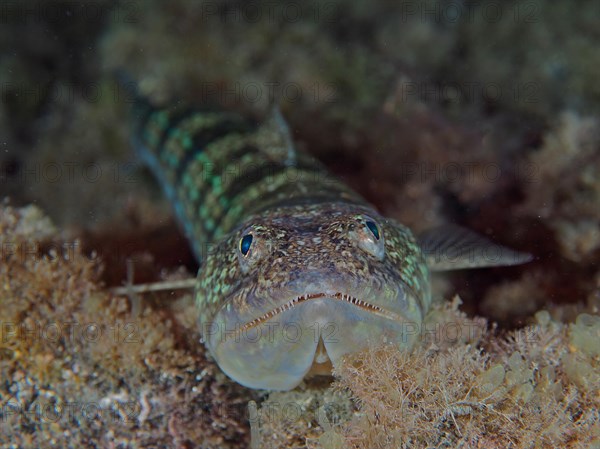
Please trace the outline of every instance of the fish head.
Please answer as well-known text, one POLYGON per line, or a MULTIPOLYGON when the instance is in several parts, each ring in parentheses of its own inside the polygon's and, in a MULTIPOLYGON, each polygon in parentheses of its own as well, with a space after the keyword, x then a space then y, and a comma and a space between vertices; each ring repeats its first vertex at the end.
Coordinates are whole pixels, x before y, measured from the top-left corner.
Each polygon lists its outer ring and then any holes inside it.
POLYGON ((241 384, 253 388, 288 390, 297 386, 309 372, 319 373, 326 372, 339 363, 344 355, 384 343, 393 343, 408 349, 417 338, 422 320, 430 302, 428 271, 420 249, 409 229, 376 213, 373 209, 364 206, 341 203, 275 209, 251 217, 224 238, 208 255, 199 272, 196 295, 204 340, 210 352, 224 372, 241 384))

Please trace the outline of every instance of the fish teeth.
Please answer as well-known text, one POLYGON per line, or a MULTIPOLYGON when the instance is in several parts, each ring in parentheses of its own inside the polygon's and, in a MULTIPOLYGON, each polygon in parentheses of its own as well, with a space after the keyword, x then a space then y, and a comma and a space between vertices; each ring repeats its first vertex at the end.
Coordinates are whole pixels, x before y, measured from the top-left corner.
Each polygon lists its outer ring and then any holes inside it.
POLYGON ((357 298, 346 293, 338 292, 332 294, 316 293, 301 295, 293 298, 286 303, 245 324, 240 330, 244 331, 256 326, 274 317, 279 314, 291 309, 301 302, 324 297, 334 298, 340 300, 345 301, 358 306, 363 307, 379 312, 384 312, 384 309, 378 306, 357 298))

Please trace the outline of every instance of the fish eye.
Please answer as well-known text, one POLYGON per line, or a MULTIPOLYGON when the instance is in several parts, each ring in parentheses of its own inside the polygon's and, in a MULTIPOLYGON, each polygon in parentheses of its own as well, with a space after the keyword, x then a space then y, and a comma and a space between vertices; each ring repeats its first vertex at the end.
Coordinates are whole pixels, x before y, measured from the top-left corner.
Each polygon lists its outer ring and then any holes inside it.
POLYGON ((380 227, 375 220, 367 216, 357 216, 358 226, 353 227, 349 234, 349 236, 359 248, 366 252, 380 261, 384 259, 385 249, 384 236, 380 227))
POLYGON ((236 251, 239 265, 243 273, 247 273, 267 255, 271 250, 271 244, 268 238, 258 229, 254 226, 249 226, 240 233, 236 251))
POLYGON ((243 256, 247 256, 251 246, 253 239, 253 235, 251 234, 246 234, 240 239, 239 248, 239 249, 243 256))
POLYGON ((380 234, 379 229, 376 223, 370 220, 366 220, 366 225, 376 239, 376 240, 380 240, 380 234))

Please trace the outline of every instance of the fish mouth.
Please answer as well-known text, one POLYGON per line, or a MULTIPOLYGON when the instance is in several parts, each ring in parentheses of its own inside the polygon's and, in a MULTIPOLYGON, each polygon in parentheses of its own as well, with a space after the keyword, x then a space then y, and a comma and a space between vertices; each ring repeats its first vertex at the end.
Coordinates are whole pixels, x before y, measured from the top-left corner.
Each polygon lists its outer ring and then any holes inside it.
POLYGON ((394 312, 372 303, 343 292, 327 293, 322 292, 320 293, 313 293, 300 295, 293 298, 282 305, 273 309, 254 319, 240 326, 239 331, 242 332, 249 330, 258 326, 291 309, 300 306, 307 302, 324 299, 344 302, 352 305, 357 308, 377 316, 394 321, 402 321, 404 317, 394 312))
POLYGON ((257 305, 256 297, 246 297, 245 309, 223 306, 205 331, 205 339, 208 349, 223 371, 236 381, 248 387, 275 390, 288 390, 296 386, 308 374, 328 374, 341 360, 344 355, 384 343, 395 343, 401 348, 411 348, 418 337, 418 325, 422 320, 421 313, 415 299, 409 296, 409 290, 401 289, 364 287, 350 294, 345 290, 323 287, 309 288, 304 289, 268 297, 262 304, 270 304, 261 310, 249 310, 248 305, 257 305))

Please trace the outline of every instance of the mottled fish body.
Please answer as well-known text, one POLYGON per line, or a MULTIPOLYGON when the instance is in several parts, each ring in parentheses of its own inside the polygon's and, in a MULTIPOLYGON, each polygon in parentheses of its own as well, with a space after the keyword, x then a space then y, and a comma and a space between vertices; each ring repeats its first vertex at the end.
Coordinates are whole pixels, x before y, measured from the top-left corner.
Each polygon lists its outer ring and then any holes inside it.
POLYGON ((434 230, 420 244, 408 228, 380 214, 354 191, 329 174, 321 164, 306 153, 296 151, 283 118, 276 110, 260 125, 232 113, 184 108, 157 109, 138 98, 135 109, 135 147, 161 183, 200 261, 195 296, 205 344, 223 371, 236 381, 249 387, 279 390, 292 389, 309 372, 327 372, 344 354, 382 343, 393 343, 403 348, 410 348, 419 334, 419 327, 431 304, 428 264, 446 269, 487 265, 503 265, 524 262, 525 256, 471 237, 467 246, 457 243, 452 260, 435 260, 447 246, 441 245, 434 230), (497 260, 485 262, 481 250, 489 247, 501 249, 497 260))

